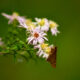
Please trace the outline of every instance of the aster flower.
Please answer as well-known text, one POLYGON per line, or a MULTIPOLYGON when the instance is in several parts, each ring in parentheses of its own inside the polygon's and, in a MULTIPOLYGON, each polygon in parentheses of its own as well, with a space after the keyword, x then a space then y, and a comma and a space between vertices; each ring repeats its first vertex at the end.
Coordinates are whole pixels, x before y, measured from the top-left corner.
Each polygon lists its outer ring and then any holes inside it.
POLYGON ((11 15, 9 15, 5 13, 2 13, 2 15, 8 19, 9 19, 8 25, 9 24, 10 24, 15 20, 19 21, 18 20, 20 19, 25 20, 25 18, 20 16, 19 15, 19 14, 15 12, 11 15))
POLYGON ((11 24, 16 18, 17 20, 18 15, 19 17, 18 13, 15 12, 11 15, 9 15, 5 13, 2 13, 2 15, 8 19, 9 19, 8 25, 9 24, 11 24))
POLYGON ((20 17, 18 17, 18 22, 20 23, 19 27, 23 27, 27 29, 28 27, 25 22, 26 22, 26 21, 25 17, 24 19, 20 17))
POLYGON ((48 19, 44 18, 43 19, 35 18, 35 19, 37 23, 41 28, 42 31, 48 31, 49 29, 49 24, 48 19))
POLYGON ((28 19, 26 21, 26 25, 29 27, 27 29, 30 31, 34 30, 36 27, 36 26, 35 22, 32 22, 32 20, 28 19))
POLYGON ((49 26, 51 30, 52 34, 53 35, 57 35, 57 33, 60 33, 57 28, 58 28, 58 24, 52 21, 49 21, 49 26))
POLYGON ((27 40, 28 40, 28 43, 35 45, 38 43, 43 43, 45 39, 46 40, 49 40, 45 37, 47 34, 40 30, 40 27, 37 27, 33 30, 32 30, 30 35, 27 40))
POLYGON ((44 43, 34 46, 34 48, 38 48, 39 50, 37 53, 37 54, 40 58, 41 55, 42 57, 47 59, 48 57, 51 53, 51 49, 53 46, 54 45, 49 46, 48 44, 44 43))
POLYGON ((25 28, 29 31, 31 31, 36 27, 35 23, 30 20, 31 19, 26 19, 18 18, 19 24, 20 22, 20 27, 24 27, 25 28))

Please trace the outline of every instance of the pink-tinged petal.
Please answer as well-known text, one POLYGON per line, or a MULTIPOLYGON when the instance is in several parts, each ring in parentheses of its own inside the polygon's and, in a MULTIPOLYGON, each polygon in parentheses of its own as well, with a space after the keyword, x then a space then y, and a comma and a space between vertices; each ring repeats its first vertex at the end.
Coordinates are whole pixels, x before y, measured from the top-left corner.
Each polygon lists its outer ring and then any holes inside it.
POLYGON ((49 40, 45 37, 43 37, 44 39, 48 41, 49 40))
POLYGON ((47 59, 49 55, 45 53, 44 52, 43 58, 46 58, 47 59))
POLYGON ((40 32, 40 36, 43 36, 41 37, 48 35, 46 33, 42 32, 40 32))
POLYGON ((43 55, 43 51, 42 50, 39 54, 39 57, 43 55))
POLYGON ((22 20, 24 19, 19 18, 18 20, 21 26, 22 26, 27 29, 28 28, 24 21, 22 20))
POLYGON ((10 19, 8 22, 8 24, 11 24, 13 21, 13 19, 10 19))
POLYGON ((37 40, 34 40, 33 43, 33 45, 36 45, 37 44, 37 40))
POLYGON ((38 56, 41 52, 41 50, 40 50, 37 52, 38 56))
POLYGON ((13 17, 4 13, 1 14, 8 19, 11 19, 13 17))
POLYGON ((46 26, 42 26, 41 29, 43 31, 48 31, 49 29, 49 27, 45 25, 46 26))
POLYGON ((56 29, 58 28, 53 28, 52 30, 51 28, 52 35, 57 35, 57 33, 61 33, 56 29))
POLYGON ((26 18, 25 20, 25 17, 18 16, 17 19, 19 21, 25 22, 26 18))
POLYGON ((45 41, 43 40, 45 39, 41 38, 37 40, 40 42, 38 43, 43 43, 45 41))
POLYGON ((37 48, 40 48, 40 45, 38 45, 33 47, 36 49, 37 48))
POLYGON ((41 35, 45 36, 48 34, 44 33, 41 35))
POLYGON ((35 28, 35 31, 39 32, 40 30, 40 26, 39 26, 35 28))
POLYGON ((28 41, 29 44, 34 38, 33 37, 30 37, 27 39, 28 41))

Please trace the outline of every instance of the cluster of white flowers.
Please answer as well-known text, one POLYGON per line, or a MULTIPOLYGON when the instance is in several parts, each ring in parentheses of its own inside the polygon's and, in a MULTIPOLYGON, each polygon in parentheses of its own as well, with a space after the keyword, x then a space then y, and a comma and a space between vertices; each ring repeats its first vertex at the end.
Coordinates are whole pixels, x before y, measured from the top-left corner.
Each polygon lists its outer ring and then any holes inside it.
POLYGON ((42 57, 47 59, 51 52, 51 48, 55 46, 51 45, 50 46, 44 42, 46 41, 44 40, 48 41, 47 37, 46 36, 48 31, 50 30, 52 34, 53 35, 57 35, 58 32, 59 34, 58 28, 58 24, 56 22, 49 20, 45 18, 40 19, 42 18, 35 18, 35 22, 34 22, 29 19, 24 18, 26 17, 19 16, 19 14, 15 12, 11 15, 10 15, 3 13, 1 14, 4 16, 8 19, 9 19, 9 22, 7 23, 11 24, 14 20, 17 20, 19 23, 20 24, 19 27, 23 27, 26 28, 26 33, 27 31, 31 33, 30 34, 28 38, 27 39, 28 43, 34 45, 34 48, 38 48, 39 50, 37 53, 38 56, 44 56, 42 57))

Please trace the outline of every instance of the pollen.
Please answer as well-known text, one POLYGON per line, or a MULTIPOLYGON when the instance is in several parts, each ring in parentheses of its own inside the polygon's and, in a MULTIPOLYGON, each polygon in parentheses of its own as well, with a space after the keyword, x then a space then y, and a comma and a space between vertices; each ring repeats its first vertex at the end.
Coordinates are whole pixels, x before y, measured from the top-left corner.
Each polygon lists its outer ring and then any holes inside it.
POLYGON ((35 39, 36 38, 40 37, 39 36, 39 35, 36 31, 34 34, 35 39))
POLYGON ((43 26, 45 24, 45 20, 43 19, 39 22, 40 26, 43 26))
POLYGON ((26 22, 27 25, 29 25, 33 22, 29 19, 27 19, 26 22))
POLYGON ((50 54, 51 50, 50 46, 49 48, 48 46, 45 50, 46 53, 50 54))
POLYGON ((31 29, 35 29, 36 26, 32 23, 30 24, 28 24, 28 29, 31 30, 31 29))
POLYGON ((44 49, 49 46, 48 45, 48 44, 43 43, 42 45, 41 43, 41 48, 44 49))
POLYGON ((14 11, 13 16, 19 16, 19 15, 16 11, 15 13, 14 11))
POLYGON ((29 30, 34 29, 36 28, 34 27, 36 27, 34 23, 31 23, 33 22, 29 19, 27 19, 26 22, 27 25, 29 30))
POLYGON ((51 22, 50 24, 50 28, 54 28, 58 26, 55 22, 51 22))

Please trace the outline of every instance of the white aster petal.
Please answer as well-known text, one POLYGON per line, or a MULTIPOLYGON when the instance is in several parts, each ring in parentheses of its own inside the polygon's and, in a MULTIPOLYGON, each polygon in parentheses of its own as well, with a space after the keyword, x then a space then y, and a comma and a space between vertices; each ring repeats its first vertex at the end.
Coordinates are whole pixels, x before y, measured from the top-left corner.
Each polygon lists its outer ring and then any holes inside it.
POLYGON ((44 39, 48 41, 49 40, 45 37, 43 37, 44 39))
POLYGON ((56 29, 58 28, 53 28, 51 29, 52 35, 58 36, 57 35, 57 33, 61 33, 56 29))
POLYGON ((37 40, 33 40, 33 45, 36 45, 37 44, 37 40))
POLYGON ((35 37, 30 37, 27 39, 29 44, 30 42, 31 44, 31 42, 34 38, 35 37))
POLYGON ((41 38, 37 40, 40 42, 38 43, 43 43, 45 41, 43 40, 45 39, 41 38))
POLYGON ((5 13, 2 13, 2 15, 8 19, 11 19, 11 16, 5 13))
POLYGON ((47 59, 49 55, 49 54, 44 53, 43 58, 46 58, 47 59))

